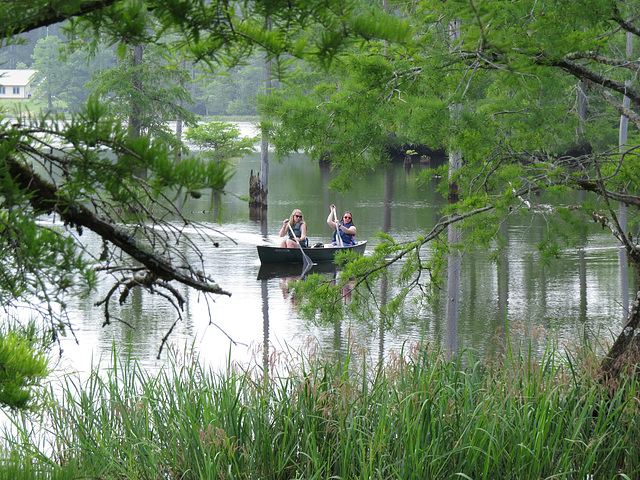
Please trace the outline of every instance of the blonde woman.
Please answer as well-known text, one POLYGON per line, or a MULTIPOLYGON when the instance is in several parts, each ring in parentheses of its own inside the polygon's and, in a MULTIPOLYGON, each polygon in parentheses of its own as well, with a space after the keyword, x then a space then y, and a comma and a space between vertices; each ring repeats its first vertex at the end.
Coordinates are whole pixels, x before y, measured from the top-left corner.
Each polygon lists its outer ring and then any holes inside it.
POLYGON ((283 225, 279 234, 280 237, 287 237, 282 240, 281 245, 282 248, 298 248, 298 241, 302 247, 308 247, 308 238, 306 237, 307 229, 301 210, 297 209, 294 209, 289 218, 283 221, 283 225), (291 226, 291 230, 288 227, 291 226), (293 229, 293 235, 291 231, 293 229))

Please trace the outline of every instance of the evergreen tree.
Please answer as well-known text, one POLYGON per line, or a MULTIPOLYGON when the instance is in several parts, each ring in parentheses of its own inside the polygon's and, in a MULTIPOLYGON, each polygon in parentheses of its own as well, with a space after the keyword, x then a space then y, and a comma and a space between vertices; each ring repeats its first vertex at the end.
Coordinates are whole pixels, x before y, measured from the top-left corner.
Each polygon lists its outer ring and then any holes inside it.
POLYGON ((88 86, 109 108, 109 113, 129 122, 131 134, 137 137, 144 135, 151 135, 164 138, 167 142, 173 143, 174 138, 173 133, 168 127, 168 122, 181 118, 186 124, 193 125, 196 119, 195 115, 182 105, 192 102, 189 92, 183 85, 190 80, 188 72, 166 58, 164 54, 167 48, 150 45, 145 47, 139 46, 128 47, 125 56, 119 60, 117 68, 97 71, 88 86), (141 56, 137 58, 136 49, 141 56))
POLYGON ((32 57, 33 61, 31 67, 38 71, 36 80, 40 83, 36 94, 46 99, 49 110, 54 108, 53 101, 54 97, 59 104, 57 108, 63 110, 75 110, 85 103, 91 91, 85 86, 90 80, 96 65, 101 65, 105 67, 109 65, 115 65, 115 57, 109 49, 101 49, 94 57, 87 60, 81 52, 67 52, 65 43, 57 36, 50 35, 37 41, 32 57))

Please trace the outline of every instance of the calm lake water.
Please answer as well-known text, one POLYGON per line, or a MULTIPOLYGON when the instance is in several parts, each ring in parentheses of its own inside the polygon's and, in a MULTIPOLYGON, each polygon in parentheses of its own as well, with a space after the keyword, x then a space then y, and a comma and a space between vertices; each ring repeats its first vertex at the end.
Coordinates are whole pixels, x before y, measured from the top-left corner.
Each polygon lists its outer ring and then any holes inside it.
MULTIPOLYGON (((344 194, 333 193, 326 186, 333 173, 301 156, 295 156, 281 164, 271 161, 269 184, 269 206, 265 223, 251 218, 247 201, 238 197, 248 197, 250 171, 259 171, 259 153, 236 162, 236 173, 221 204, 221 223, 217 223, 209 199, 204 197, 183 207, 188 216, 221 232, 214 236, 220 247, 214 247, 213 242, 200 242, 210 274, 220 286, 233 293, 230 298, 219 296, 211 304, 193 291, 182 290, 188 300, 183 319, 174 329, 168 343, 181 351, 193 347, 204 363, 223 369, 229 359, 243 363, 262 362, 262 344, 267 338, 271 351, 297 349, 311 340, 327 350, 344 348, 348 329, 357 343, 367 348, 374 359, 383 358, 409 342, 425 338, 460 350, 469 348, 488 353, 494 348, 495 333, 505 327, 505 318, 521 338, 534 331, 551 332, 570 346, 585 338, 607 341, 618 333, 622 324, 621 285, 617 245, 608 232, 595 225, 586 225, 587 234, 580 248, 571 248, 549 267, 543 268, 536 247, 543 234, 544 219, 538 216, 513 219, 504 229, 507 246, 498 266, 487 254, 465 254, 462 262, 459 319, 455 326, 445 324, 445 298, 433 308, 408 309, 406 317, 391 331, 382 331, 375 315, 365 324, 346 321, 329 327, 312 326, 302 319, 283 286, 283 278, 258 278, 260 267, 256 245, 277 243, 282 220, 296 207, 303 211, 312 243, 329 241, 331 232, 325 222, 331 202, 341 210, 352 210, 359 238, 369 240, 368 251, 376 245, 375 233, 384 230, 401 242, 429 232, 437 220, 444 200, 433 187, 418 184, 419 164, 409 169, 397 164, 360 179, 353 178, 353 189, 344 194)), ((106 283, 89 299, 70 301, 70 313, 77 340, 69 336, 64 341, 60 368, 87 371, 92 364, 108 362, 114 345, 121 355, 131 355, 153 369, 166 359, 166 347, 160 360, 156 359, 161 341, 175 320, 175 311, 164 301, 139 292, 117 313, 134 328, 116 322, 102 328, 102 311, 93 305, 109 290, 106 283)), ((389 283, 386 294, 389 299, 398 287, 389 283)), ((536 348, 543 349, 547 337, 543 335, 536 348)), ((89 237, 96 250, 102 245, 89 237)))

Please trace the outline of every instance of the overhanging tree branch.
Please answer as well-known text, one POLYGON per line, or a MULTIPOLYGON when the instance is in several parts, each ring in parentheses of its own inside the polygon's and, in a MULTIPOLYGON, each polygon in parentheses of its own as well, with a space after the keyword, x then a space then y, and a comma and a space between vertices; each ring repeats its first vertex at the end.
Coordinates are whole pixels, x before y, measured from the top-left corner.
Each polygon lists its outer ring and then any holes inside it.
POLYGON ((605 56, 596 51, 588 51, 586 52, 575 52, 565 55, 564 59, 571 61, 582 59, 586 59, 593 60, 604 65, 624 68, 636 72, 640 72, 640 65, 633 61, 617 59, 605 56))
POLYGON ((539 65, 555 66, 560 68, 578 79, 588 81, 600 86, 617 92, 630 98, 633 103, 640 104, 640 92, 627 86, 624 82, 620 82, 604 76, 597 73, 584 66, 572 61, 566 57, 559 60, 553 60, 545 56, 541 56, 538 60, 539 65))
POLYGON ((595 84, 591 82, 588 82, 590 87, 598 92, 603 99, 611 106, 621 115, 626 117, 636 125, 640 128, 640 115, 639 115, 631 109, 626 107, 619 101, 614 97, 612 93, 607 90, 603 88, 598 84, 595 84))
POLYGON ((49 2, 42 8, 38 8, 43 6, 37 3, 25 4, 16 2, 17 13, 10 8, 3 7, 4 12, 0 14, 0 38, 7 38, 23 32, 59 23, 73 17, 80 16, 105 8, 123 0, 117 0, 79 1, 74 5, 70 5, 70 1, 65 0, 54 2, 49 2), (10 13, 15 13, 15 16, 19 18, 19 22, 11 17, 10 13), (25 9, 27 12, 25 16, 25 9))
POLYGON ((576 183, 581 189, 603 195, 605 195, 611 199, 617 201, 640 208, 640 197, 636 196, 603 189, 598 183, 590 180, 589 181, 583 180, 577 180, 576 183))
POLYGON ((230 292, 224 290, 217 285, 204 279, 186 275, 182 272, 184 269, 172 265, 170 260, 141 245, 129 232, 122 228, 97 215, 83 205, 79 205, 68 199, 53 185, 43 179, 29 168, 9 156, 6 160, 11 176, 18 185, 31 195, 30 202, 34 209, 43 214, 57 212, 66 224, 85 227, 117 246, 133 258, 141 263, 155 276, 168 281, 174 280, 203 292, 225 295, 231 296, 230 292))

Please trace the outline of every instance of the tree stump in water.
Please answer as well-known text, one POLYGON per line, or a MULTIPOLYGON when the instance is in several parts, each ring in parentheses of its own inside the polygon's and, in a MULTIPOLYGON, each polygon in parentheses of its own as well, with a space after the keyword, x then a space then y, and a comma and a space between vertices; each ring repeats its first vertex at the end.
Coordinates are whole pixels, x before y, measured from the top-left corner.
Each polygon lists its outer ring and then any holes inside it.
POLYGON ((249 194, 250 198, 249 207, 259 207, 266 208, 267 206, 266 197, 267 199, 266 193, 263 188, 259 173, 254 173, 252 169, 250 173, 249 186, 249 194))

